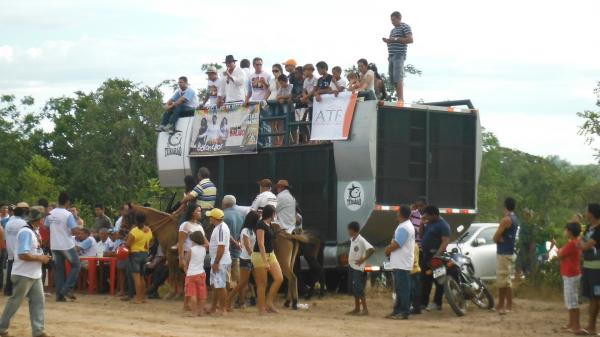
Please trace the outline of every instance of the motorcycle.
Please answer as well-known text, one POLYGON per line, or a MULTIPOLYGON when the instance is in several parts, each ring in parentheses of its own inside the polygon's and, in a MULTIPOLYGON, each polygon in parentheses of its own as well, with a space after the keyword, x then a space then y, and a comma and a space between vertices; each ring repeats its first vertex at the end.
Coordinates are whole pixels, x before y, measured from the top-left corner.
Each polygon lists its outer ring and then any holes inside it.
MULTIPOLYGON (((467 307, 468 301, 472 301, 478 308, 490 310, 494 308, 494 299, 490 291, 480 278, 476 277, 474 267, 470 258, 461 251, 460 244, 450 252, 446 252, 440 256, 432 258, 431 263, 432 275, 438 286, 443 286, 444 290, 444 294, 448 303, 457 316, 464 316, 467 312, 467 307)), ((462 226, 459 226, 459 231, 462 226)), ((458 242, 462 241, 459 238, 458 242)))

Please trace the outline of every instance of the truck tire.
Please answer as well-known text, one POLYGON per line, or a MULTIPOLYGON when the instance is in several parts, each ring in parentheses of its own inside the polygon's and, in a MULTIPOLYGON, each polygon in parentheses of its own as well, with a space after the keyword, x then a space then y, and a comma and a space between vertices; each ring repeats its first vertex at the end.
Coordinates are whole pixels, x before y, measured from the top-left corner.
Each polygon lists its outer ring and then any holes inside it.
POLYGON ((465 315, 467 311, 467 306, 466 301, 462 293, 460 286, 453 277, 447 277, 444 286, 444 293, 448 303, 456 315, 460 317, 465 315))

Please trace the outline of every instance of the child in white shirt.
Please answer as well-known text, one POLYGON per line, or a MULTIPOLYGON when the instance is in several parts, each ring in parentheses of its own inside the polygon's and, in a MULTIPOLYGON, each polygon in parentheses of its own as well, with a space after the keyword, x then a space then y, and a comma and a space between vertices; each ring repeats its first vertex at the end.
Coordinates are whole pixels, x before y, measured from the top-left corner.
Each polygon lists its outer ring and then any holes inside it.
POLYGON ((201 230, 190 233, 189 238, 192 242, 192 246, 189 254, 186 255, 185 272, 186 272, 185 283, 185 295, 188 300, 192 315, 202 316, 204 312, 204 308, 207 297, 206 275, 204 269, 204 262, 206 255, 206 247, 205 249, 206 240, 201 230))

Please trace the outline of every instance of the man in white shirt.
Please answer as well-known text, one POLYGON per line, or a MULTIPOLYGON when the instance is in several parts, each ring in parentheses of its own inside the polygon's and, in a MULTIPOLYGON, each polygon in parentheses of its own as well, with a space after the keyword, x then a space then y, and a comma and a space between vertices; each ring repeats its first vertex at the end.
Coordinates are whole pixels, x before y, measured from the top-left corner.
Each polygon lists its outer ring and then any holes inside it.
POLYGON ((38 337, 49 337, 44 331, 44 306, 45 302, 42 278, 42 264, 46 264, 50 261, 51 257, 43 254, 41 243, 41 239, 39 235, 38 230, 45 212, 44 208, 40 206, 35 206, 30 210, 29 217, 30 224, 22 228, 17 232, 12 278, 14 282, 12 295, 6 302, 0 321, 0 336, 9 336, 8 331, 12 317, 14 316, 25 299, 28 298, 32 335, 38 337))
POLYGON ((219 106, 221 106, 225 103, 243 103, 246 96, 246 90, 245 86, 246 80, 246 74, 238 67, 236 67, 236 61, 233 55, 227 55, 225 60, 226 68, 221 79, 221 83, 219 95, 219 106))
POLYGON ((357 84, 352 87, 352 89, 358 92, 358 97, 364 97, 364 100, 376 100, 375 89, 375 76, 373 71, 368 68, 368 64, 367 60, 363 58, 357 61, 359 73, 360 80, 357 84))
POLYGON ((342 71, 341 67, 337 66, 336 66, 332 68, 333 81, 332 82, 335 86, 338 92, 341 92, 345 90, 348 84, 347 80, 346 79, 342 77, 342 71))
POLYGON ((198 98, 195 90, 189 86, 187 77, 181 76, 178 80, 179 89, 175 91, 174 95, 168 100, 165 106, 165 112, 162 118, 161 125, 156 129, 158 132, 165 131, 170 133, 174 133, 176 129, 176 125, 178 120, 181 115, 188 116, 193 116, 194 112, 198 105, 198 98))
POLYGON ((292 233, 296 227, 296 199, 292 195, 289 189, 290 188, 288 180, 279 180, 276 185, 277 196, 276 197, 276 208, 277 222, 288 234, 292 234, 292 233))
POLYGON ((120 215, 118 219, 117 219, 113 228, 113 231, 118 232, 120 230, 123 219, 123 217, 128 215, 129 213, 129 205, 127 204, 123 204, 120 210, 120 215))
POLYGON ((72 237, 76 232, 77 227, 77 223, 74 216, 68 210, 70 203, 69 195, 63 192, 59 196, 59 206, 51 211, 45 220, 45 225, 50 229, 50 246, 54 260, 55 271, 54 272, 56 295, 57 302, 65 302, 67 298, 75 301, 76 298, 73 293, 81 266, 79 257, 75 249, 75 244, 72 237), (72 268, 65 281, 65 264, 68 260, 72 268))
POLYGON ((390 265, 393 270, 394 276, 396 299, 395 305, 392 313, 385 318, 393 319, 408 319, 410 312, 410 291, 411 287, 410 280, 410 275, 413 268, 414 260, 415 236, 415 228, 410 220, 411 212, 410 206, 405 205, 401 205, 398 217, 399 224, 395 230, 393 239, 390 244, 386 247, 385 252, 390 258, 390 265))
POLYGON ((259 57, 253 58, 254 73, 250 74, 248 84, 248 91, 246 99, 246 104, 251 103, 259 103, 265 100, 269 97, 270 90, 269 89, 269 84, 271 80, 271 76, 269 74, 262 70, 263 60, 259 57))
POLYGON ((209 251, 211 259, 211 267, 210 282, 215 292, 213 300, 213 305, 211 311, 217 311, 217 304, 223 314, 225 311, 225 304, 227 296, 228 281, 232 260, 230 254, 230 232, 227 224, 223 222, 224 212, 218 208, 214 208, 207 212, 206 216, 210 218, 210 223, 214 226, 209 243, 209 251))
POLYGON ((29 205, 24 202, 19 202, 15 207, 13 216, 7 221, 5 229, 5 235, 7 254, 7 276, 4 291, 5 296, 11 296, 13 285, 11 279, 13 265, 15 257, 15 252, 17 244, 17 233, 23 228, 27 226, 27 223, 25 219, 29 211, 29 205))
POLYGON ((207 91, 207 95, 203 103, 202 102, 203 107, 208 109, 215 108, 217 105, 218 97, 218 93, 220 85, 220 80, 218 76, 217 69, 215 66, 209 66, 206 71, 208 78, 207 91))
POLYGON ((259 186, 259 195, 256 197, 251 206, 251 209, 256 211, 260 213, 265 206, 272 205, 275 209, 277 206, 277 198, 273 192, 271 191, 272 187, 272 181, 269 179, 263 179, 258 182, 259 186))
POLYGON ((77 238, 76 245, 76 249, 81 257, 97 257, 97 243, 93 236, 92 237, 88 228, 84 228, 78 230, 76 237, 77 238))

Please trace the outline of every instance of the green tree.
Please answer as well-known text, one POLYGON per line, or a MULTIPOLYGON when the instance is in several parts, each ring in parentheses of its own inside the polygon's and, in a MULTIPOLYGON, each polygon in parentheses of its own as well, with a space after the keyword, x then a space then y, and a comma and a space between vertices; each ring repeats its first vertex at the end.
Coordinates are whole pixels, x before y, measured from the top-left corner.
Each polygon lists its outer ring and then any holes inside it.
POLYGON ((44 110, 55 126, 54 131, 47 136, 51 159, 57 171, 57 183, 69 191, 72 197, 85 204, 92 205, 98 202, 115 206, 134 198, 139 190, 145 186, 149 178, 156 177, 156 133, 152 130, 158 122, 162 113, 162 97, 160 86, 154 87, 143 86, 127 80, 108 79, 94 93, 75 92, 75 98, 62 97, 49 100, 44 110))
POLYGON ((41 198, 45 198, 48 200, 57 200, 59 189, 54 178, 56 173, 55 169, 50 161, 41 155, 34 155, 31 159, 30 163, 24 169, 18 177, 18 181, 21 188, 19 192, 20 196, 19 200, 24 200, 33 205, 41 198))
MULTIPOLYGON (((578 112, 577 116, 583 119, 584 121, 579 130, 579 134, 585 137, 587 143, 591 145, 600 135, 600 111, 585 110, 584 112, 578 112)), ((600 108, 600 81, 598 81, 594 93, 596 96, 596 106, 600 108)), ((600 150, 595 148, 596 152, 596 158, 600 160, 600 150)))

